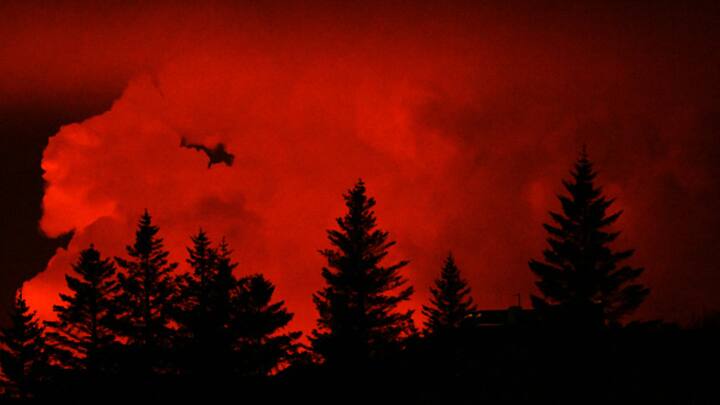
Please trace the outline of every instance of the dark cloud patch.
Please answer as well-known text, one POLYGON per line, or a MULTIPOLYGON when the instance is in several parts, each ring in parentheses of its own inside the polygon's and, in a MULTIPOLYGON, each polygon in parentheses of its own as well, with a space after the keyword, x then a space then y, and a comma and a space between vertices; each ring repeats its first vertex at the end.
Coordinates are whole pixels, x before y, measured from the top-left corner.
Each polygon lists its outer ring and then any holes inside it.
POLYGON ((226 145, 223 143, 217 143, 213 148, 199 143, 191 143, 184 137, 182 137, 180 145, 181 147, 191 149, 202 152, 208 157, 208 169, 212 167, 213 164, 223 163, 228 166, 232 166, 235 158, 234 154, 228 152, 226 145))

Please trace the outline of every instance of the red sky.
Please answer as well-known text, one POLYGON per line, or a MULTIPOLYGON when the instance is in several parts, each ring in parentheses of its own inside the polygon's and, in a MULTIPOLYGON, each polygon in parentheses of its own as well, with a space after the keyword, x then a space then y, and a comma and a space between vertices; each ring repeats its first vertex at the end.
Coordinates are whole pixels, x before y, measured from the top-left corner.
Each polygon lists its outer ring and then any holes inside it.
POLYGON ((638 248, 633 263, 647 268, 643 281, 652 288, 651 297, 637 316, 684 320, 706 308, 718 308, 719 148, 717 16, 703 7, 592 5, 567 9, 549 4, 476 7, 470 4, 380 7, 265 4, 243 9, 216 2, 207 6, 102 7, 8 7, 4 13, 12 23, 0 25, 2 95, 7 99, 46 97, 61 103, 121 91, 109 110, 78 123, 67 122, 50 141, 41 161, 46 183, 40 228, 51 237, 75 229, 68 250, 59 249, 45 271, 25 284, 25 295, 46 316, 78 251, 93 242, 106 255, 122 254, 141 211, 147 207, 157 220, 175 261, 184 262, 189 235, 202 226, 215 240, 225 235, 235 249, 240 274, 262 272, 277 284, 277 294, 296 315, 295 327, 309 331, 316 317, 310 295, 321 286, 322 257, 316 251, 327 246, 325 231, 343 211, 341 194, 361 176, 378 202, 379 223, 398 243, 392 257, 412 260, 405 273, 417 290, 411 306, 416 307, 427 300, 427 290, 449 249, 453 251, 481 307, 505 307, 534 291, 527 260, 541 255, 547 210, 559 208, 554 198, 581 145, 586 142, 600 172, 599 180, 625 213, 617 225, 624 232, 617 246, 638 248), (204 155, 178 146, 182 136, 208 144, 223 142, 236 157, 233 167, 218 165, 209 170, 204 155))

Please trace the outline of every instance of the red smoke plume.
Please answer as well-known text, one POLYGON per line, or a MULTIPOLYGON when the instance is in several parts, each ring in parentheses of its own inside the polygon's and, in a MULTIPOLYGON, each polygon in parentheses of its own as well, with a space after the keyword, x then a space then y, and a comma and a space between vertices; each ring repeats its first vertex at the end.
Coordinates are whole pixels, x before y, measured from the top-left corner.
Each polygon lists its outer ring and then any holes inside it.
MULTIPOLYGON (((540 256, 545 238, 541 226, 549 209, 557 209, 555 196, 581 145, 585 142, 601 173, 599 180, 625 213, 618 225, 624 232, 619 245, 638 248, 634 263, 648 267, 643 281, 654 290, 641 315, 680 319, 706 305, 720 305, 715 293, 718 233, 718 140, 717 79, 710 67, 719 58, 702 33, 702 17, 654 10, 650 21, 637 19, 642 9, 562 10, 417 7, 413 10, 266 8, 240 10, 219 5, 205 10, 159 8, 135 20, 131 11, 116 9, 109 34, 99 29, 108 17, 93 15, 92 23, 69 32, 93 43, 80 45, 76 56, 95 65, 82 71, 91 83, 133 77, 109 112, 62 128, 46 148, 43 163, 47 184, 41 228, 50 235, 76 230, 68 251, 59 250, 46 271, 26 285, 26 298, 47 317, 77 252, 93 242, 105 255, 122 255, 140 213, 147 207, 155 217, 175 261, 184 262, 189 236, 202 226, 214 238, 228 237, 243 273, 263 272, 278 285, 277 292, 296 314, 297 327, 308 331, 316 318, 310 295, 321 286, 319 249, 327 246, 325 231, 343 211, 341 194, 361 176, 378 202, 379 223, 398 243, 394 255, 413 262, 406 273, 418 290, 411 305, 420 306, 446 252, 452 249, 482 308, 514 304, 514 295, 534 292, 527 259, 540 256), (215 165, 208 171, 206 155, 179 146, 181 138, 210 146, 222 141, 235 157, 233 166, 215 165)), ((53 60, 50 89, 72 73, 53 60)), ((43 35, 62 43, 66 35, 38 26, 43 35)), ((31 62, 41 57, 17 50, 17 56, 31 62)), ((69 23, 82 21, 78 11, 64 15, 69 23)))

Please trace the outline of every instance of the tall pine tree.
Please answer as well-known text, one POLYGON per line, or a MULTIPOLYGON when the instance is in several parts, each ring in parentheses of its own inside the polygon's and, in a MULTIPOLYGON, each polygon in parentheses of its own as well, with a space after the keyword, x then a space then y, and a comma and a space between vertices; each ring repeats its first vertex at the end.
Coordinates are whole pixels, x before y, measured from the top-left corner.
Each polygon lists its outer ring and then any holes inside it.
POLYGON ((532 271, 539 279, 536 284, 543 297, 532 296, 533 306, 545 316, 577 326, 596 327, 617 321, 638 307, 648 295, 649 289, 635 282, 644 269, 632 267, 622 263, 633 255, 633 250, 614 251, 609 245, 621 234, 607 229, 621 216, 622 211, 609 214, 608 209, 614 201, 602 195, 602 190, 594 185, 596 174, 584 149, 571 172, 572 180, 562 182, 569 195, 558 196, 562 206, 562 213, 550 212, 554 224, 545 224, 544 228, 550 235, 548 239, 549 248, 544 251, 544 261, 531 260, 529 264, 532 271))
POLYGON ((22 399, 27 399, 35 397, 49 372, 49 349, 44 337, 44 329, 36 317, 36 313, 31 311, 19 290, 16 297, 10 316, 10 324, 0 331, 0 364, 2 371, 2 380, 6 395, 11 398, 22 399))
POLYGON ((120 289, 118 300, 120 308, 118 332, 127 339, 130 346, 139 350, 140 359, 145 363, 146 370, 158 361, 160 354, 169 347, 173 333, 171 322, 176 284, 172 273, 178 264, 168 262, 169 251, 164 250, 162 239, 158 237, 159 228, 153 224, 147 209, 139 220, 134 243, 126 248, 129 259, 116 258, 116 262, 124 271, 118 274, 120 289))
POLYGON ((389 349, 397 345, 404 333, 410 329, 412 324, 412 311, 402 312, 397 311, 398 304, 409 299, 413 291, 412 287, 405 287, 406 281, 398 271, 409 263, 402 261, 386 266, 382 264, 394 242, 389 240, 389 233, 376 228, 376 220, 373 208, 376 204, 375 199, 367 196, 365 184, 361 180, 343 196, 348 211, 345 216, 337 219, 338 230, 327 230, 328 237, 333 247, 319 252, 327 259, 327 267, 323 268, 322 275, 327 285, 313 296, 319 315, 317 327, 311 338, 315 351, 321 354, 329 365, 340 367, 360 366, 373 358, 380 357, 389 349))
POLYGON ((444 334, 469 328, 475 325, 478 312, 470 295, 470 288, 467 283, 462 277, 453 257, 450 253, 445 260, 441 273, 440 278, 435 281, 435 286, 430 289, 431 295, 430 306, 423 306, 423 313, 427 319, 425 324, 428 334, 444 334))
POLYGON ((58 348, 69 354, 67 366, 95 373, 103 371, 108 371, 110 356, 116 343, 115 332, 117 311, 116 300, 118 286, 115 276, 115 265, 107 258, 103 259, 99 251, 91 244, 88 249, 81 251, 80 256, 72 268, 77 276, 66 275, 66 282, 71 294, 59 294, 64 305, 55 305, 54 310, 57 316, 57 321, 45 322, 50 329, 48 339, 58 348))

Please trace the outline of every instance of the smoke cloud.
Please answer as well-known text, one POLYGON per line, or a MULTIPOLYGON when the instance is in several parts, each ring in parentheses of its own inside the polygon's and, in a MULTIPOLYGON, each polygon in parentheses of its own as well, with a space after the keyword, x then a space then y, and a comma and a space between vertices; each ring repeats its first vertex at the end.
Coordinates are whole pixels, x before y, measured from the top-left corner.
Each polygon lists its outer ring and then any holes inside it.
POLYGON ((643 281, 653 289, 652 297, 638 316, 684 319, 704 306, 720 306, 714 291, 717 286, 718 201, 718 80, 711 66, 717 66, 718 53, 703 29, 709 25, 701 14, 665 9, 652 10, 652 19, 638 19, 645 9, 596 9, 472 8, 458 5, 446 8, 421 7, 411 10, 319 10, 264 8, 199 14, 158 11, 146 32, 172 32, 178 25, 166 16, 183 16, 195 37, 183 30, 176 39, 153 40, 144 53, 153 56, 132 78, 108 112, 65 126, 50 140, 41 161, 47 186, 43 200, 42 230, 50 236, 76 231, 67 250, 58 249, 47 270, 26 284, 26 298, 45 316, 51 316, 50 309, 79 250, 93 242, 105 255, 122 255, 141 212, 148 207, 158 224, 175 261, 183 262, 190 235, 202 227, 216 240, 226 237, 234 249, 240 273, 266 273, 296 315, 296 326, 308 331, 316 318, 310 295, 320 287, 322 259, 316 250, 327 246, 325 232, 343 212, 341 194, 361 176, 378 202, 378 222, 399 243, 392 256, 412 260, 406 274, 418 290, 410 306, 417 307, 427 299, 427 290, 448 251, 452 250, 481 307, 504 307, 534 291, 526 261, 541 254, 545 237, 541 227, 550 209, 558 209, 555 195, 582 145, 587 144, 606 190, 625 213, 617 226, 624 231, 618 246, 638 248, 634 263, 647 267, 643 281), (223 144, 234 156, 233 166, 216 165, 207 171, 207 156, 177 146, 184 136, 197 145, 223 144))

